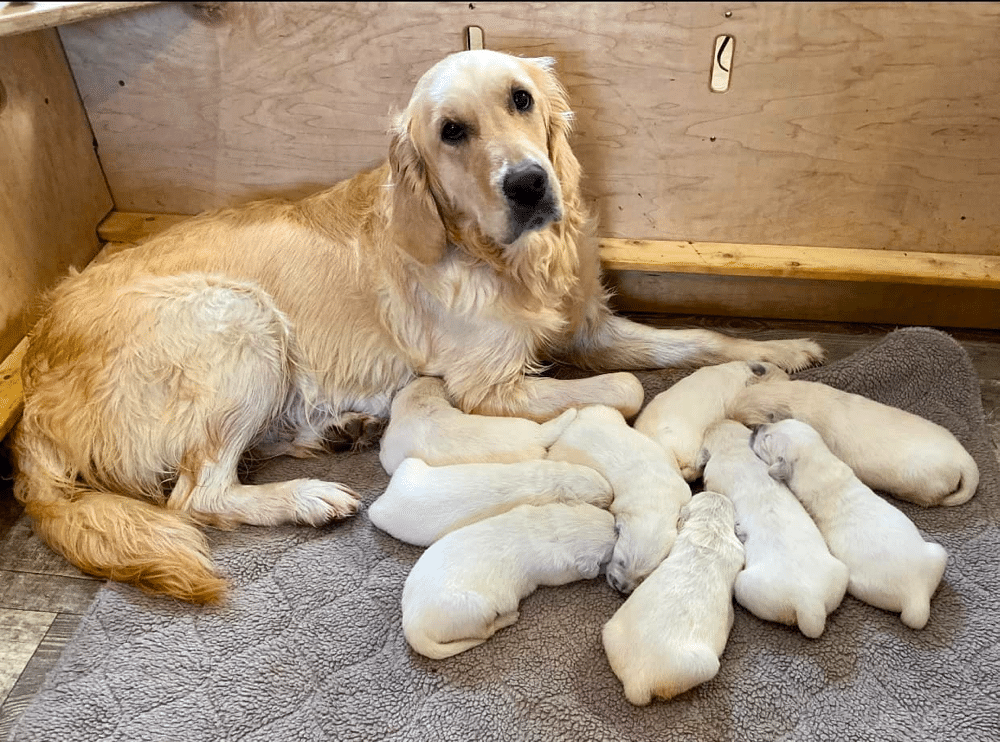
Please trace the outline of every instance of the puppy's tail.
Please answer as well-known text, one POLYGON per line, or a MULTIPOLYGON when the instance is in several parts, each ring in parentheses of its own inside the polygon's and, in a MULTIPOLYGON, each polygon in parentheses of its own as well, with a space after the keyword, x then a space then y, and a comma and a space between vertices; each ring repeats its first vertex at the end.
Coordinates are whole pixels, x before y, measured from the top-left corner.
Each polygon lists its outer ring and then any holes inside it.
POLYGON ((827 617, 827 613, 824 605, 818 601, 814 601, 802 606, 796 607, 796 621, 799 628, 803 635, 812 639, 818 638, 823 634, 827 617))
POLYGON ((190 516, 136 499, 89 488, 69 476, 70 468, 63 466, 58 452, 45 440, 20 431, 14 442, 18 468, 14 494, 22 502, 36 532, 44 542, 82 571, 102 578, 129 583, 149 593, 164 594, 195 603, 218 603, 224 596, 227 583, 215 573, 209 554, 207 541, 190 516))
POLYGON ((980 477, 979 469, 975 461, 971 456, 967 456, 966 460, 961 467, 961 472, 958 486, 954 492, 946 496, 939 504, 943 506, 953 506, 963 504, 972 498, 977 491, 980 477))
POLYGON ((447 658, 458 654, 484 643, 486 639, 478 638, 470 638, 446 642, 440 642, 432 640, 424 635, 420 635, 404 630, 404 635, 412 648, 417 652, 426 657, 437 660, 447 658))

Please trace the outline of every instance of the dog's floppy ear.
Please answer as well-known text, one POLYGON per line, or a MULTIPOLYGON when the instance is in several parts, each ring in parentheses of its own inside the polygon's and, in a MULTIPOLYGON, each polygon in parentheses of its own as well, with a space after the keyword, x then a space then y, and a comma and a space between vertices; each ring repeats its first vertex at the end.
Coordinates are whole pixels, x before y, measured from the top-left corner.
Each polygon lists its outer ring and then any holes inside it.
POLYGON ((548 153, 565 198, 574 198, 578 192, 581 175, 581 166, 570 146, 569 137, 572 130, 574 115, 570 107, 567 92, 554 73, 555 59, 544 57, 532 60, 543 72, 543 88, 547 103, 547 139, 548 153))
POLYGON ((438 262, 444 255, 446 248, 446 231, 429 183, 426 167, 411 138, 404 120, 401 116, 390 133, 389 162, 392 178, 391 211, 388 222, 389 235, 393 243, 408 253, 421 263, 429 265, 438 262))
POLYGON ((768 468, 768 474, 776 481, 785 484, 789 482, 792 472, 792 467, 784 457, 777 457, 768 468))

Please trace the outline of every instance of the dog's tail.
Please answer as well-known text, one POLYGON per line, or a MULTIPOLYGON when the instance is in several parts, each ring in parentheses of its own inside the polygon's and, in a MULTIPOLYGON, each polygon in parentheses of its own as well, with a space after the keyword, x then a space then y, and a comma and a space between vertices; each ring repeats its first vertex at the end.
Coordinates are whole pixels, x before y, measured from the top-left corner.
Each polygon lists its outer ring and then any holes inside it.
POLYGON ((980 478, 979 469, 974 459, 967 455, 966 459, 961 466, 959 482, 955 491, 941 500, 940 505, 945 506, 953 506, 963 504, 972 498, 977 491, 980 478))
POLYGON ((14 494, 22 502, 36 532, 46 544, 84 572, 99 577, 133 584, 148 593, 164 594, 195 603, 218 603, 224 596, 227 582, 216 574, 210 558, 207 541, 191 516, 132 498, 87 487, 68 474, 73 470, 65 466, 58 451, 43 437, 19 431, 14 441, 18 468, 14 494))

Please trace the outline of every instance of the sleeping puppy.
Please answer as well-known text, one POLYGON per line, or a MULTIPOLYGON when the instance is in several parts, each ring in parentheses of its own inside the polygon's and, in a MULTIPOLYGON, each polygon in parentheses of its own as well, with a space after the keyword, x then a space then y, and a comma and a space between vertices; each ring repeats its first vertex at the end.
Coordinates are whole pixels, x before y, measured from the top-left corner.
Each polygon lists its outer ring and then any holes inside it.
POLYGON ((726 405, 740 391, 749 385, 776 379, 787 380, 788 374, 775 365, 763 362, 732 361, 699 369, 656 396, 642 411, 634 424, 635 429, 655 440, 674 455, 683 477, 690 483, 700 475, 696 462, 705 432, 710 425, 725 418, 726 405))
POLYGON ((600 472, 611 485, 615 496, 609 509, 614 516, 618 538, 607 574, 608 583, 622 593, 629 593, 660 564, 670 551, 676 536, 676 526, 679 510, 690 500, 691 490, 680 474, 671 455, 647 436, 630 427, 620 412, 607 406, 591 406, 581 409, 549 451, 549 458, 588 466, 600 472))
MULTIPOLYGON (((569 409, 556 418, 543 424, 517 417, 491 416, 465 413, 452 405, 447 396, 443 380, 433 377, 419 377, 402 389, 392 403, 389 423, 381 441, 380 460, 386 472, 391 475, 404 459, 414 456, 434 466, 463 463, 508 463, 545 458, 548 449, 576 414, 575 409, 569 409)), ((626 388, 634 381, 633 397, 637 397, 636 410, 641 403, 642 387, 632 374, 623 374, 619 376, 626 388)))
POLYGON ((613 518, 609 512, 587 504, 549 504, 540 506, 524 505, 449 533, 429 547, 417 561, 404 584, 402 596, 402 624, 405 637, 413 649, 428 658, 446 658, 482 644, 498 630, 517 622, 519 602, 542 585, 553 586, 596 577, 610 556, 615 540, 613 518))
POLYGON ((751 430, 736 421, 726 420, 708 429, 699 459, 705 461, 703 477, 706 489, 726 494, 734 504, 738 534, 744 545, 746 565, 736 578, 735 593, 737 601, 759 618, 798 627, 805 636, 815 639, 823 633, 827 616, 840 605, 848 585, 848 569, 842 562, 831 555, 822 535, 801 504, 785 486, 772 479, 765 464, 750 448, 751 430))
POLYGON ((744 548, 734 533, 734 512, 732 504, 724 495, 707 491, 694 496, 682 511, 682 524, 675 545, 669 556, 634 592, 605 625, 602 634, 603 644, 612 669, 623 684, 626 697, 633 705, 646 705, 655 697, 669 699, 713 678, 717 673, 733 622, 732 598, 734 581, 744 562, 744 548))
POLYGON ((368 515, 374 525, 399 540, 419 546, 428 546, 448 532, 526 504, 541 505, 554 502, 587 503, 606 508, 612 500, 612 490, 607 480, 591 468, 557 461, 537 460, 506 464, 461 464, 433 467, 416 458, 408 458, 396 469, 385 492, 368 508, 368 515))
POLYGON ((856 477, 849 466, 837 458, 824 443, 819 433, 806 423, 790 419, 757 428, 751 440, 752 449, 768 465, 770 475, 788 486, 805 507, 822 533, 832 554, 846 564, 850 573, 848 593, 876 607, 899 613, 904 624, 915 629, 924 628, 929 618, 930 600, 944 573, 948 555, 941 545, 924 541, 916 527, 902 512, 877 495, 856 477))
POLYGON ((729 416, 750 426, 790 418, 805 422, 817 430, 835 456, 845 462, 866 485, 904 500, 925 506, 963 504, 975 494, 979 480, 979 471, 975 461, 949 430, 924 418, 855 394, 844 392, 820 383, 798 380, 774 382, 744 389, 729 407, 729 416))

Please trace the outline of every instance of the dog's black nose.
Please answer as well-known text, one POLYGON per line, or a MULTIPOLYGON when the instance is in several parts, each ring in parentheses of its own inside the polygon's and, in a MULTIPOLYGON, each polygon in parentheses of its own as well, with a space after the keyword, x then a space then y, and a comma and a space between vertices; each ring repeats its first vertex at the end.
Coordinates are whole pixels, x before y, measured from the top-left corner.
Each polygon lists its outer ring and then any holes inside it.
POLYGON ((546 196, 548 189, 548 178, 546 172, 540 165, 532 163, 514 167, 505 175, 502 188, 504 195, 514 204, 525 207, 532 207, 536 205, 546 196))

